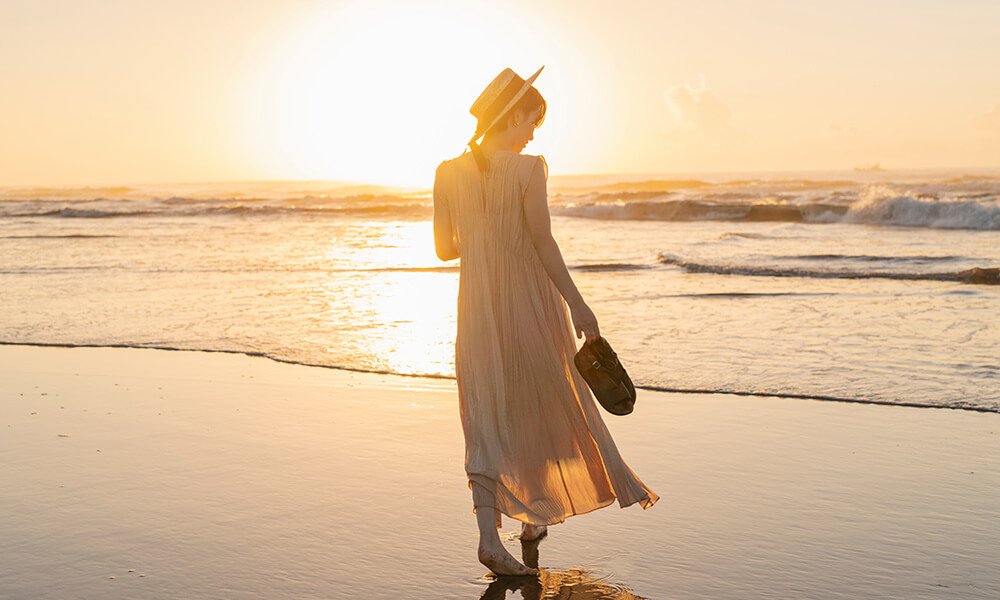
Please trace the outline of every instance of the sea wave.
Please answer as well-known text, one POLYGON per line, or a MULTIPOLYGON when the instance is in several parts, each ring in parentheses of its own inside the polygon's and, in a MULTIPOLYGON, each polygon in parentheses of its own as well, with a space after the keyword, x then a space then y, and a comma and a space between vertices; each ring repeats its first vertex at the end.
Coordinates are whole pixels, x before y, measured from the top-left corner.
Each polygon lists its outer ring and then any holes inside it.
POLYGON ((953 272, 908 272, 849 270, 828 270, 750 265, 736 265, 701 263, 687 260, 674 256, 661 254, 658 258, 661 263, 680 267, 691 273, 707 273, 721 275, 772 277, 787 277, 833 279, 884 279, 914 281, 937 281, 989 285, 1000 285, 1000 267, 979 267, 953 272))
POLYGON ((10 215, 9 216, 23 217, 27 216, 38 217, 88 218, 134 217, 151 214, 151 211, 143 210, 106 210, 88 209, 62 208, 60 209, 43 211, 35 213, 25 213, 10 215))
POLYGON ((800 254, 796 255, 779 256, 776 258, 795 260, 828 262, 829 261, 846 261, 923 264, 930 263, 952 262, 962 260, 971 260, 966 257, 956 256, 932 256, 926 255, 904 256, 892 256, 857 254, 800 254))
POLYGON ((718 237, 719 240, 740 240, 744 239, 759 240, 769 239, 771 236, 759 233, 743 232, 726 232, 718 237))
POLYGON ((880 186, 864 192, 854 204, 847 205, 830 202, 816 202, 805 204, 791 204, 775 202, 773 198, 764 203, 718 202, 685 199, 644 201, 589 202, 552 206, 550 210, 555 215, 606 220, 717 221, 809 223, 817 224, 840 223, 886 226, 920 227, 942 229, 1000 230, 1000 208, 995 195, 940 199, 899 192, 880 186))
POLYGON ((699 200, 671 200, 667 201, 599 203, 582 203, 549 207, 553 215, 612 220, 712 221, 790 222, 823 221, 830 215, 843 216, 849 207, 822 203, 803 205, 794 205, 771 203, 748 204, 744 203, 724 203, 699 200))
POLYGON ((10 235, 0 236, 0 239, 89 239, 112 238, 122 237, 121 236, 108 234, 54 234, 50 235, 46 234, 40 234, 36 235, 10 235))
POLYGON ((1000 205, 995 201, 981 201, 984 197, 947 198, 941 199, 923 196, 909 192, 901 192, 889 186, 874 186, 865 190, 844 216, 843 220, 850 223, 955 229, 1000 230, 1000 205))
POLYGON ((276 216, 300 215, 305 216, 419 218, 430 218, 434 210, 429 200, 410 196, 389 196, 373 197, 367 195, 335 198, 305 197, 281 201, 263 198, 244 199, 239 201, 172 197, 163 199, 143 200, 114 200, 100 199, 82 200, 71 203, 54 203, 50 200, 41 200, 0 203, 0 217, 21 218, 63 218, 96 219, 123 217, 276 216))
MULTIPOLYGON (((797 393, 778 390, 757 390, 722 387, 718 388, 691 388, 660 385, 653 383, 637 382, 635 388, 658 392, 705 395, 729 395, 747 397, 776 398, 919 408, 951 409, 987 413, 1000 413, 1000 407, 993 405, 982 405, 964 401, 955 401, 945 404, 937 404, 898 400, 886 400, 837 396, 818 393, 797 393)), ((443 380, 454 380, 455 376, 437 373, 412 373, 395 371, 390 369, 371 369, 330 363, 305 361, 288 358, 278 353, 248 350, 218 349, 202 347, 185 347, 160 344, 43 342, 0 341, 0 346, 54 347, 67 348, 125 348, 141 350, 235 354, 268 359, 279 363, 352 372, 443 380)))
POLYGON ((652 265, 632 263, 587 263, 583 264, 570 266, 571 269, 585 271, 627 271, 642 270, 652 268, 652 265))
MULTIPOLYGON (((1000 230, 1000 187, 986 183, 987 189, 923 184, 912 190, 884 184, 846 188, 847 182, 824 182, 824 186, 784 182, 731 182, 717 185, 698 181, 649 181, 556 191, 550 198, 550 213, 557 216, 603 220, 773 222, 780 223, 847 224, 948 229, 1000 230)), ((96 197, 66 200, 58 198, 0 198, 0 217, 93 219, 119 217, 194 216, 239 216, 258 217, 299 215, 304 217, 428 219, 433 215, 433 201, 428 190, 395 192, 383 190, 360 193, 355 190, 341 194, 309 194, 281 197, 247 194, 238 198, 227 195, 209 198, 177 195, 139 199, 96 197)))

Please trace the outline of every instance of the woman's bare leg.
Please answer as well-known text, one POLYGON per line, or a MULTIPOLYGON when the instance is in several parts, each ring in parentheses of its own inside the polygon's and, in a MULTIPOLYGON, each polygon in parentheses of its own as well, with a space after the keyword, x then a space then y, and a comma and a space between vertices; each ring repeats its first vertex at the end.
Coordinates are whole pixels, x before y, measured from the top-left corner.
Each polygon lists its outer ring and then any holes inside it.
POLYGON ((535 525, 524 523, 522 529, 521 540, 526 541, 531 541, 539 539, 547 534, 547 526, 543 525, 535 525))
POLYGON ((516 576, 537 575, 538 571, 525 566, 518 561, 509 553, 500 540, 496 524, 497 523, 495 509, 489 507, 479 506, 476 511, 477 520, 480 536, 478 548, 478 555, 479 561, 497 575, 512 575, 516 576))

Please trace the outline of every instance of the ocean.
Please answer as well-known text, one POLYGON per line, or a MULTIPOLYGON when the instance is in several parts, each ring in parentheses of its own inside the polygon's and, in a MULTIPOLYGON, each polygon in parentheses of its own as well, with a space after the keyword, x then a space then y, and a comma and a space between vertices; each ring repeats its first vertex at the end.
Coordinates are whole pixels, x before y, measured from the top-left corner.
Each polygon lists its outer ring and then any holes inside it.
MULTIPOLYGON (((1000 170, 891 171, 554 177, 548 182, 553 231, 574 279, 636 384, 651 389, 789 397, 806 401, 848 401, 1000 412, 1000 170)), ((306 365, 420 376, 453 377, 458 262, 441 263, 433 251, 431 193, 426 189, 318 182, 239 182, 101 187, 0 187, 0 343, 121 346, 248 353, 306 365)))

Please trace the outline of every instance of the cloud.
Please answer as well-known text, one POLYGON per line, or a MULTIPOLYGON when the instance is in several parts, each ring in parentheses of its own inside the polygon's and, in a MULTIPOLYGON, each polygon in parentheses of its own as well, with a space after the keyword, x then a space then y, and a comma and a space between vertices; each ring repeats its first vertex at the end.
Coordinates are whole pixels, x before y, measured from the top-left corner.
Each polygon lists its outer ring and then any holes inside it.
POLYGON ((667 104, 675 129, 706 133, 716 132, 727 128, 732 114, 731 110, 727 104, 706 88, 704 78, 701 78, 697 87, 684 83, 675 84, 664 92, 664 98, 667 104))
POLYGON ((975 119, 975 124, 978 128, 993 131, 1000 131, 1000 104, 999 104, 989 112, 975 119))

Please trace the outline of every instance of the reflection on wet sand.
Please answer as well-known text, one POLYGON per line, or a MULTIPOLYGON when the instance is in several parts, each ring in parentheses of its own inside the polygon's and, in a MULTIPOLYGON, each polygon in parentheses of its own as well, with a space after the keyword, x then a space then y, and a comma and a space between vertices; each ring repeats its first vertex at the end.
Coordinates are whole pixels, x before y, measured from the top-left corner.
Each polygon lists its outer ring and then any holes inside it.
POLYGON ((523 600, 560 599, 558 600, 641 600, 640 596, 635 595, 627 587, 607 581, 605 576, 581 569, 572 568, 563 570, 541 569, 539 577, 499 577, 491 583, 481 597, 481 600, 506 600, 508 591, 519 591, 523 600))
MULTIPOLYGON (((495 577, 479 600, 506 600, 508 591, 519 591, 524 600, 556 599, 561 600, 643 600, 625 586, 607 581, 607 575, 579 568, 561 569, 549 569, 541 568, 538 577, 495 577)), ((542 538, 531 541, 522 541, 522 557, 526 566, 538 568, 538 545, 542 538)))

